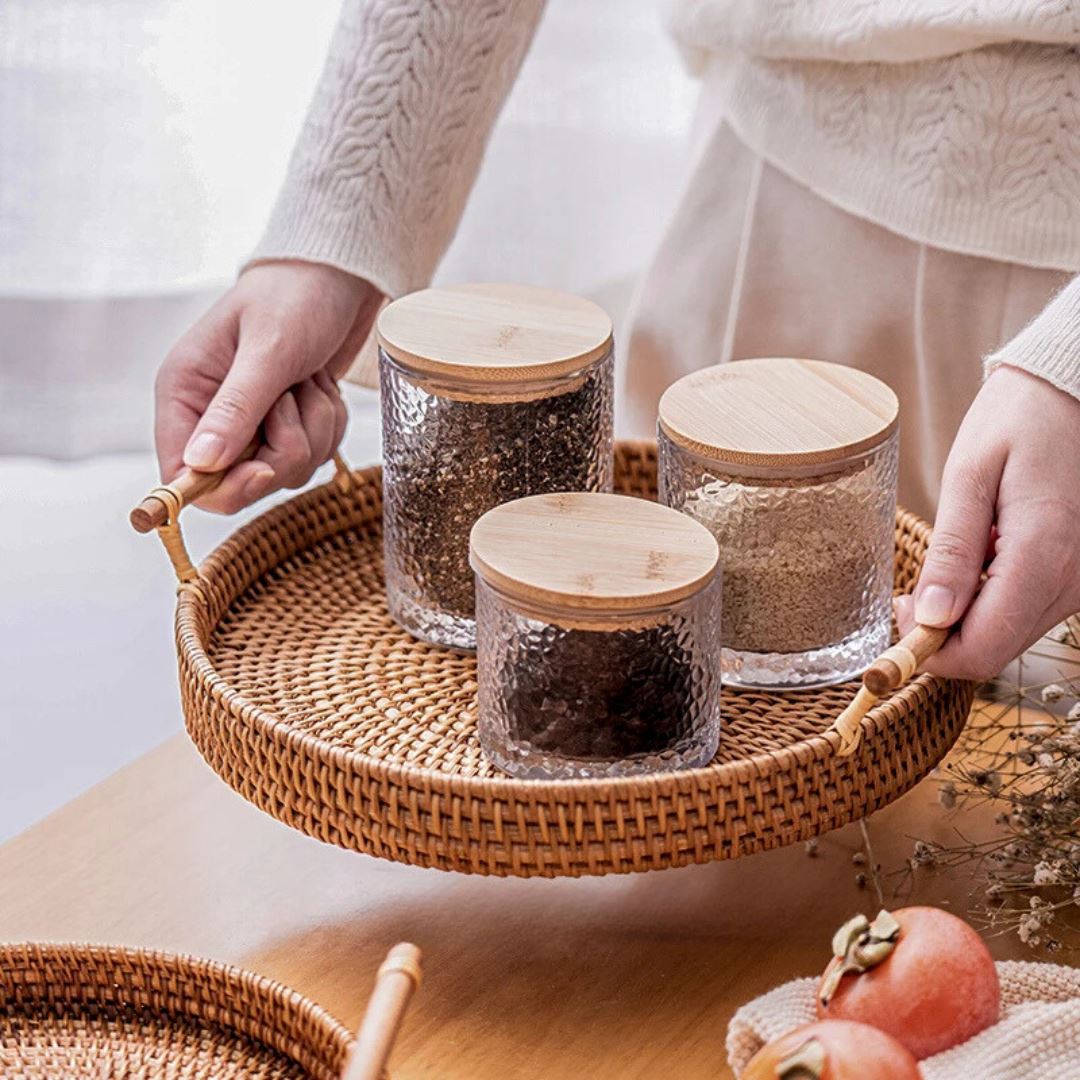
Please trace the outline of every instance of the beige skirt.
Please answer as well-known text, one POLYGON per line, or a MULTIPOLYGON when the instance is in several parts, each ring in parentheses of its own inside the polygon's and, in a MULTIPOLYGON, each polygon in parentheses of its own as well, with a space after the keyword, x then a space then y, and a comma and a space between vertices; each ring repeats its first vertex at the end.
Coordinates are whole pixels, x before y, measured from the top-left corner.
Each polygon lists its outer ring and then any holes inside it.
POLYGON ((901 399, 901 502, 932 520, 947 450, 982 379, 982 358, 1014 335, 1072 275, 940 250, 908 239, 833 206, 758 156, 735 137, 706 86, 698 119, 697 149, 681 200, 636 298, 626 366, 620 374, 621 429, 632 435, 653 434, 658 399, 669 383, 696 368, 739 358, 782 355, 823 359, 864 369, 890 384, 901 399))

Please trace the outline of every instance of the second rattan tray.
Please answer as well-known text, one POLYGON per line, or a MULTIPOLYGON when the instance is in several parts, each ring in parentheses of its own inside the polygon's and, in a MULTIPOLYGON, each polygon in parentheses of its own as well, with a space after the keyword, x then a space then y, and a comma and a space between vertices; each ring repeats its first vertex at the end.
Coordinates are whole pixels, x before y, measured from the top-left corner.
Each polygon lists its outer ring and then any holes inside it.
POLYGON ((338 1080, 353 1043, 353 1035, 325 1011, 281 984, 216 962, 144 950, 105 946, 54 944, 0 945, 0 1075, 35 1080, 157 1077, 196 1080, 338 1080))
MULTIPOLYGON (((473 659, 420 643, 399 629, 387 614, 382 574, 379 469, 353 473, 340 468, 335 481, 291 499, 239 530, 195 571, 186 558, 174 520, 162 531, 182 583, 176 616, 181 693, 188 731, 207 761, 233 788, 268 814, 320 840, 379 857, 458 872, 526 876, 582 875, 657 869, 741 856, 803 840, 863 817, 898 797, 928 772, 952 745, 966 722, 973 686, 923 675, 870 711, 858 752, 839 758, 829 726, 852 696, 853 685, 782 694, 725 690, 720 750, 710 766, 676 774, 608 780, 544 782, 507 779, 482 757, 475 732, 475 672, 473 659)), ((907 592, 915 580, 929 537, 929 527, 909 513, 897 515, 895 587, 907 592)), ((652 443, 622 443, 617 450, 617 489, 655 498, 655 452, 652 443)))

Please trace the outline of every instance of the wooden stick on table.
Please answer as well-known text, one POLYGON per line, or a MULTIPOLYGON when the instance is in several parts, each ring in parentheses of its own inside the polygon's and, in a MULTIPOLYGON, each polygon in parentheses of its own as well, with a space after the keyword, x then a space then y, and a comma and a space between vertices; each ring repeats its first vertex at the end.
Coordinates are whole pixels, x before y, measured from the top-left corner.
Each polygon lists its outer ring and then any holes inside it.
POLYGON ((405 1012, 411 999, 421 980, 421 952, 417 946, 407 943, 400 943, 392 948, 381 966, 351 1054, 342 1074, 342 1080, 378 1080, 382 1077, 405 1012))
POLYGON ((925 661, 942 647, 950 632, 949 628, 939 628, 917 625, 914 629, 874 661, 863 676, 863 683, 855 697, 839 716, 832 728, 841 735, 841 744, 838 750, 839 756, 847 756, 855 751, 861 739, 861 722, 879 698, 898 688, 911 677, 925 661))

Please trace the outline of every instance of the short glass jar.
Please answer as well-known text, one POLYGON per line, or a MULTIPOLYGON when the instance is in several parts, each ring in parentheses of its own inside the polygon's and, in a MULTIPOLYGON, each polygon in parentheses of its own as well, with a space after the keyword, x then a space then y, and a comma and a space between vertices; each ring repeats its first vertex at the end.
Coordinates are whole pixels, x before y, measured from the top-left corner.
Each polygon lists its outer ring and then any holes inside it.
POLYGON ((478 637, 478 732, 483 751, 503 770, 526 779, 607 777, 695 767, 707 764, 716 752, 720 729, 719 608, 718 546, 706 529, 684 516, 650 501, 617 495, 566 493, 518 500, 484 514, 472 531, 471 560, 476 573, 478 637))
POLYGON ((473 285, 424 290, 399 299, 382 310, 377 324, 382 409, 384 546, 388 603, 392 617, 411 634, 436 644, 464 650, 475 648, 475 590, 469 562, 469 531, 482 514, 501 503, 528 495, 567 490, 610 491, 613 467, 613 363, 611 319, 588 300, 539 288, 503 285, 473 285))
POLYGON ((658 436, 660 500, 702 522, 718 540, 724 581, 723 680, 728 685, 773 689, 821 686, 854 678, 889 644, 898 456, 898 399, 888 386, 862 371, 817 361, 772 358, 738 361, 697 371, 674 383, 661 398, 658 436))

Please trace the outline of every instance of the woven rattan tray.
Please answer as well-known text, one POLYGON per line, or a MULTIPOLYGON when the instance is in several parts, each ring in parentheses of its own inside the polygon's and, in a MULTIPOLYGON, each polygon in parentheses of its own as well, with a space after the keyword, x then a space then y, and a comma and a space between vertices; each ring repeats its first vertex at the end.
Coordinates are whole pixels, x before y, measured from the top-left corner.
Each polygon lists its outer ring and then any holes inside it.
MULTIPOLYGON (((280 505, 238 531, 195 570, 187 559, 174 520, 161 531, 183 582, 176 617, 181 692, 188 731, 209 764, 238 792, 272 816, 320 840, 379 857, 453 871, 518 876, 579 875, 654 869, 735 857, 803 840, 867 815, 904 793, 940 760, 963 728, 973 693, 969 684, 921 676, 875 708, 865 720, 863 744, 851 757, 837 757, 838 736, 825 732, 854 692, 851 685, 777 695, 754 691, 724 691, 722 743, 712 765, 698 770, 640 778, 567 782, 520 781, 504 777, 482 757, 474 730, 474 660, 420 643, 397 628, 387 615, 381 567, 379 469, 352 472, 340 467, 334 481, 280 505)), ((622 443, 617 450, 617 487, 625 493, 655 497, 655 451, 652 443, 622 443)), ((904 592, 914 583, 930 531, 911 513, 898 514, 894 585, 904 592)))
POLYGON ((210 961, 114 947, 22 944, 0 946, 0 1074, 35 1080, 62 1078, 157 1077, 190 1080, 338 1080, 353 1040, 351 1033, 322 1009, 279 983, 210 961))

